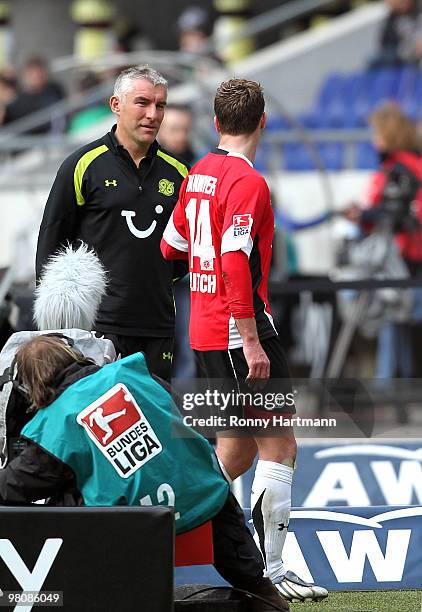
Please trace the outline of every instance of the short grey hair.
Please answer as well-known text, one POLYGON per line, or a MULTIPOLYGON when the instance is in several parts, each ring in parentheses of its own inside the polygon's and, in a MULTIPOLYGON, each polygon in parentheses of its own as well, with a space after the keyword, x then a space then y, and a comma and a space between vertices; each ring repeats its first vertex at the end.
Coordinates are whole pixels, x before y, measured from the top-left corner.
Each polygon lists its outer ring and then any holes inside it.
POLYGON ((132 81, 142 79, 147 80, 155 86, 162 86, 166 88, 168 87, 168 82, 159 72, 145 64, 146 65, 140 65, 123 70, 119 75, 115 81, 113 95, 120 97, 126 93, 127 93, 132 81))

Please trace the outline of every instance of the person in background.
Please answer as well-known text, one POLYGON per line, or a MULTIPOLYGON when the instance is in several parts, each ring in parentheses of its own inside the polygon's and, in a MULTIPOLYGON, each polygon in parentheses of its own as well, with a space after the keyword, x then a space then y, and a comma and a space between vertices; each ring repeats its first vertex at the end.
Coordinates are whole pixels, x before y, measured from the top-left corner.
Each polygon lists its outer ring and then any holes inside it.
MULTIPOLYGON (((13 102, 8 105, 4 118, 4 125, 16 121, 36 112, 46 109, 51 105, 63 99, 65 95, 63 88, 57 83, 50 78, 47 64, 41 57, 32 57, 26 63, 23 70, 23 78, 22 89, 13 102)), ((28 129, 25 133, 30 134, 40 134, 47 133, 51 131, 59 132, 63 132, 65 128, 65 119, 61 118, 50 122, 46 122, 41 125, 28 129)))
POLYGON ((177 26, 179 34, 179 51, 195 56, 195 62, 194 69, 204 73, 208 69, 222 64, 222 60, 215 52, 210 50, 210 45, 212 30, 212 22, 206 9, 197 5, 192 5, 187 7, 181 14, 177 22, 177 26))
POLYGON ((192 111, 188 106, 180 104, 167 104, 165 116, 158 135, 159 142, 166 148, 179 156, 190 165, 194 163, 195 159, 195 153, 192 146, 192 134, 193 122, 192 111))
POLYGON ((8 107, 12 104, 18 95, 18 84, 16 76, 12 73, 8 73, 7 71, 0 71, 0 126, 4 123, 5 116, 6 116, 8 107))
POLYGON ((419 4, 417 0, 385 0, 389 12, 380 32, 379 47, 377 54, 371 61, 370 66, 374 68, 410 63, 414 63, 420 61, 422 57, 422 17, 419 4))
MULTIPOLYGON (((373 176, 368 187, 365 207, 355 203, 351 204, 346 211, 346 218, 360 225, 363 233, 370 233, 381 223, 388 223, 401 256, 411 277, 418 277, 422 275, 422 158, 420 153, 416 126, 394 103, 386 103, 371 115, 370 120, 373 136, 373 143, 380 156, 380 169, 373 176), (414 193, 408 195, 403 189, 414 182, 414 193), (392 188, 395 190, 393 199, 387 195, 392 188), (395 214, 394 206, 400 206, 395 214)), ((397 374, 404 378, 410 378, 413 374, 411 333, 409 325, 390 322, 384 322, 379 333, 376 366, 376 377, 392 379, 397 374)), ((416 321, 421 319, 420 290, 413 290, 414 303, 410 319, 416 321)))
POLYGON ((195 5, 187 7, 181 14, 177 21, 177 25, 179 32, 179 50, 182 51, 199 55, 205 55, 210 34, 209 14, 203 7, 195 5))
MULTIPOLYGON (((190 165, 195 161, 195 154, 191 143, 193 122, 192 112, 188 106, 183 105, 169 104, 166 108, 165 116, 158 135, 158 139, 161 145, 178 156, 190 165)), ((189 344, 189 325, 190 299, 187 278, 175 285, 174 290, 177 312, 175 331, 175 357, 173 367, 173 376, 177 378, 183 378, 187 379, 196 377, 196 368, 194 356, 189 344)))

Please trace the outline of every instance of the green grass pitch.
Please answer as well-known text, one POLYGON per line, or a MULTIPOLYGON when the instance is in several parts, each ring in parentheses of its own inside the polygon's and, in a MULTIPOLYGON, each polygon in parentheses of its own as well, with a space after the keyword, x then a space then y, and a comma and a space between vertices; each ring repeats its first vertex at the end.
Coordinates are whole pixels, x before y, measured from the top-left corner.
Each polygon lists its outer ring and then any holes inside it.
POLYGON ((291 605, 291 612, 402 612, 422 612, 422 591, 406 590, 408 591, 388 591, 360 592, 341 592, 331 593, 327 599, 319 603, 299 603, 291 605))

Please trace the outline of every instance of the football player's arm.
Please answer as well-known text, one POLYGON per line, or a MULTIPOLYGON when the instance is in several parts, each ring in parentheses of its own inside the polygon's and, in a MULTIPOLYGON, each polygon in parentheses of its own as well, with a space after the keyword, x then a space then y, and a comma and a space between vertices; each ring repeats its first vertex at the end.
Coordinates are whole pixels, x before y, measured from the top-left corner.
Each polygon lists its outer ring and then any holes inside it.
POLYGON ((35 443, 28 442, 28 446, 0 472, 0 505, 21 505, 62 494, 67 489, 74 488, 76 481, 72 469, 47 453, 35 443))
POLYGON ((222 257, 222 272, 227 298, 233 318, 243 341, 243 350, 249 369, 247 380, 252 386, 260 386, 258 381, 264 381, 269 378, 270 370, 270 364, 267 356, 260 343, 257 331, 253 303, 252 280, 248 261, 253 245, 253 240, 260 222, 262 213, 261 203, 269 197, 268 188, 264 180, 258 176, 248 178, 247 182, 240 181, 234 185, 227 199, 227 205, 225 213, 221 251, 222 257))
POLYGON ((188 244, 185 227, 185 219, 183 210, 180 199, 179 199, 171 215, 162 237, 160 246, 163 257, 167 260, 188 260, 188 244))
POLYGON ((61 247, 75 240, 78 220, 84 206, 77 203, 74 180, 74 162, 68 159, 63 163, 58 172, 50 192, 44 211, 38 238, 36 258, 36 278, 39 279, 43 266, 51 255, 61 247))
MULTIPOLYGON (((181 260, 188 261, 188 253, 180 250, 170 245, 166 240, 164 236, 161 240, 160 246, 162 254, 165 259, 170 261, 173 260, 181 260)), ((185 273, 189 272, 187 268, 185 273)))
POLYGON ((223 253, 222 258, 222 274, 230 310, 243 341, 243 350, 249 369, 248 375, 246 379, 253 386, 258 386, 257 381, 267 380, 270 372, 269 361, 260 343, 257 331, 253 303, 252 283, 247 254, 239 250, 223 253))

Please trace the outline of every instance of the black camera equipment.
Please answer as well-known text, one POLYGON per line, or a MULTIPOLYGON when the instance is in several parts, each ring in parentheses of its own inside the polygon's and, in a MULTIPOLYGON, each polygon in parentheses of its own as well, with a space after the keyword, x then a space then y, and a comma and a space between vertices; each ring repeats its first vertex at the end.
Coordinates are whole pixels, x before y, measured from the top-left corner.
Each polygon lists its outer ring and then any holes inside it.
POLYGON ((415 231, 419 226, 419 222, 416 213, 414 205, 418 191, 421 187, 421 183, 417 176, 407 167, 401 163, 397 163, 393 168, 387 171, 386 176, 386 183, 383 192, 382 199, 379 205, 362 212, 362 222, 373 222, 378 229, 383 229, 394 233, 415 231))

